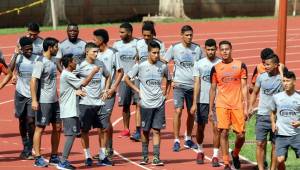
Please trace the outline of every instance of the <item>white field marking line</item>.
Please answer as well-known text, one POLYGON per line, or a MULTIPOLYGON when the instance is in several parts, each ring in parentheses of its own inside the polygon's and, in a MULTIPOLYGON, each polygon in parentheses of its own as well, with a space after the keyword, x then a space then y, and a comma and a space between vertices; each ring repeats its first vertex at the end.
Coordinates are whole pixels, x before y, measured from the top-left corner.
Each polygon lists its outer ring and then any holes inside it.
POLYGON ((13 100, 6 100, 8 101, 1 102, 0 105, 1 105, 15 101, 13 100))
MULTIPOLYGON (((204 33, 206 32, 202 33, 197 33, 192 35, 197 36, 213 35, 217 35, 222 34, 222 35, 227 34, 236 34, 253 33, 258 33, 273 32, 277 32, 277 30, 275 29, 270 29, 272 30, 268 30, 252 31, 244 31, 228 32, 218 32, 204 33)), ((163 37, 163 38, 166 37, 166 38, 171 37, 180 37, 180 35, 178 34, 175 34, 171 35, 166 35, 158 36, 158 38, 163 37)), ((3 49, 10 48, 15 48, 15 46, 2 46, 1 48, 3 49)), ((295 28, 293 29, 287 29, 287 31, 295 31, 300 30, 300 29, 295 28)), ((120 40, 118 39, 110 39, 113 41, 120 40)))
MULTIPOLYGON (((147 170, 153 170, 149 168, 148 168, 137 163, 131 160, 130 159, 123 156, 115 150, 114 149, 114 154, 115 154, 121 158, 122 159, 129 162, 130 163, 137 166, 147 170)), ((121 117, 119 118, 112 123, 113 128, 116 124, 118 124, 122 119, 123 121, 123 117, 121 117)), ((170 99, 166 101, 166 103, 171 101, 174 99, 170 99)), ((134 111, 129 114, 131 115, 135 114, 135 111, 134 111)))

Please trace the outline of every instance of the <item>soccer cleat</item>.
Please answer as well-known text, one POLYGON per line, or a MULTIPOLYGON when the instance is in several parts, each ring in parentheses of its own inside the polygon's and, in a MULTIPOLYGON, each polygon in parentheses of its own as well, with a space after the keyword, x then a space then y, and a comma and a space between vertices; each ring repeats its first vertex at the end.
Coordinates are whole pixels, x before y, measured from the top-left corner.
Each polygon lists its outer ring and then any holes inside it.
POLYGON ((50 156, 49 164, 52 165, 58 165, 60 161, 59 157, 57 156, 59 155, 54 154, 50 156))
POLYGON ((106 155, 108 159, 108 160, 112 162, 113 160, 114 152, 113 148, 107 148, 106 151, 106 155))
POLYGON ((231 168, 229 164, 225 164, 224 169, 225 170, 231 170, 231 168))
POLYGON ((196 144, 191 140, 186 140, 184 144, 185 149, 186 148, 193 149, 197 149, 198 148, 196 144))
POLYGON ((200 152, 197 154, 197 156, 196 160, 197 164, 204 164, 204 153, 200 152))
POLYGON ((164 164, 159 158, 159 157, 154 156, 152 161, 152 165, 157 166, 163 166, 164 164))
POLYGON ((240 163, 239 156, 235 157, 234 158, 233 151, 231 151, 232 160, 234 168, 236 169, 240 169, 240 165, 241 167, 240 163))
POLYGON ((130 130, 128 129, 123 130, 120 134, 119 137, 119 138, 126 137, 130 137, 130 130))
POLYGON ((179 142, 175 142, 173 146, 173 152, 179 152, 180 148, 180 143, 179 142))
POLYGON ((85 161, 85 165, 88 166, 92 166, 93 162, 94 161, 90 158, 87 158, 85 161))
POLYGON ((98 161, 97 165, 100 166, 111 166, 114 164, 106 157, 102 160, 98 160, 98 161))
POLYGON ((140 142, 141 140, 141 136, 140 132, 136 131, 130 138, 132 140, 136 142, 140 142))
POLYGON ((146 157, 143 157, 140 163, 140 165, 145 165, 149 164, 149 158, 145 156, 146 157))
POLYGON ((217 157, 213 157, 212 160, 212 167, 219 167, 220 165, 219 161, 217 157))
POLYGON ((34 164, 34 166, 39 167, 48 167, 48 164, 42 156, 40 156, 36 158, 34 164))
POLYGON ((70 162, 66 160, 67 161, 63 162, 60 161, 56 167, 57 169, 64 170, 74 170, 77 168, 75 167, 74 166, 70 164, 70 162))

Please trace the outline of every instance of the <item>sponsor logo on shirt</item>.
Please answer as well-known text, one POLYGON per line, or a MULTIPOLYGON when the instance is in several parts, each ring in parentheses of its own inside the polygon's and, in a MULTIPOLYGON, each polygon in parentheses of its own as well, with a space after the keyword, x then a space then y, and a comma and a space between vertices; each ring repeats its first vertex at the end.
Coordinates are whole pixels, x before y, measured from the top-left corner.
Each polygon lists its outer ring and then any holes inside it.
POLYGON ((121 60, 126 62, 133 61, 135 57, 134 56, 122 55, 120 57, 121 60))
POLYGON ((146 81, 146 84, 149 86, 160 86, 160 81, 155 79, 150 79, 146 81))
POLYGON ((238 78, 237 78, 230 76, 225 76, 222 78, 222 82, 227 83, 233 82, 234 81, 238 81, 238 78))
POLYGON ((296 116, 296 112, 294 110, 288 109, 282 109, 279 113, 280 115, 285 117, 296 116))
POLYGON ((202 78, 203 81, 210 82, 210 75, 204 75, 202 78))
POLYGON ((194 63, 193 65, 193 62, 189 61, 184 61, 180 62, 180 65, 186 68, 190 68, 193 67, 194 63))

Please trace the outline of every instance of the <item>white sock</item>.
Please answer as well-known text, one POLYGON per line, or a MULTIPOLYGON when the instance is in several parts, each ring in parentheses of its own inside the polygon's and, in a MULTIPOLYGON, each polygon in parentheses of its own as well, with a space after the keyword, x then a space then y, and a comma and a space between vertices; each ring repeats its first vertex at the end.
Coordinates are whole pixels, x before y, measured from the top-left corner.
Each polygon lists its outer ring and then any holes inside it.
POLYGON ((86 159, 88 158, 92 158, 91 157, 90 149, 88 148, 84 149, 82 150, 84 150, 84 154, 86 159))
POLYGON ((190 137, 192 136, 187 136, 186 134, 185 139, 185 141, 193 139, 190 137))
POLYGON ((99 153, 99 158, 100 160, 104 160, 105 158, 106 148, 100 148, 99 153))
POLYGON ((197 144, 198 148, 198 153, 201 153, 199 152, 203 153, 203 144, 197 144))
POLYGON ((175 140, 174 138, 174 144, 176 142, 180 143, 180 141, 177 137, 175 140))
POLYGON ((218 157, 219 148, 218 150, 218 148, 213 148, 213 157, 218 157))

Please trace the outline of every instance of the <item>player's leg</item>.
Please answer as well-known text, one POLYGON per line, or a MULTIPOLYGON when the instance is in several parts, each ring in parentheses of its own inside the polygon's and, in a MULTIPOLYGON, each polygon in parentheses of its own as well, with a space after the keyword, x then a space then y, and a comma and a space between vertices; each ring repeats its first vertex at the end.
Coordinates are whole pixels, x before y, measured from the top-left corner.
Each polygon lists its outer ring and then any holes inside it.
POLYGON ((192 132, 193 130, 195 117, 194 114, 191 114, 190 110, 192 106, 193 100, 193 89, 184 89, 184 98, 186 102, 187 112, 186 129, 186 133, 184 146, 187 148, 190 148, 197 149, 197 145, 193 142, 192 137, 192 132))
POLYGON ((208 121, 209 105, 210 104, 206 104, 198 103, 197 110, 197 114, 196 118, 197 124, 197 129, 196 138, 198 147, 197 148, 197 153, 198 151, 196 162, 199 164, 203 164, 204 162, 204 152, 203 147, 204 133, 205 127, 208 121))
POLYGON ((183 89, 176 87, 175 87, 173 92, 174 94, 174 100, 175 112, 173 120, 173 124, 174 140, 173 150, 174 152, 178 152, 180 149, 180 138, 179 140, 180 135, 181 119, 182 112, 183 108, 184 100, 184 93, 183 89))

